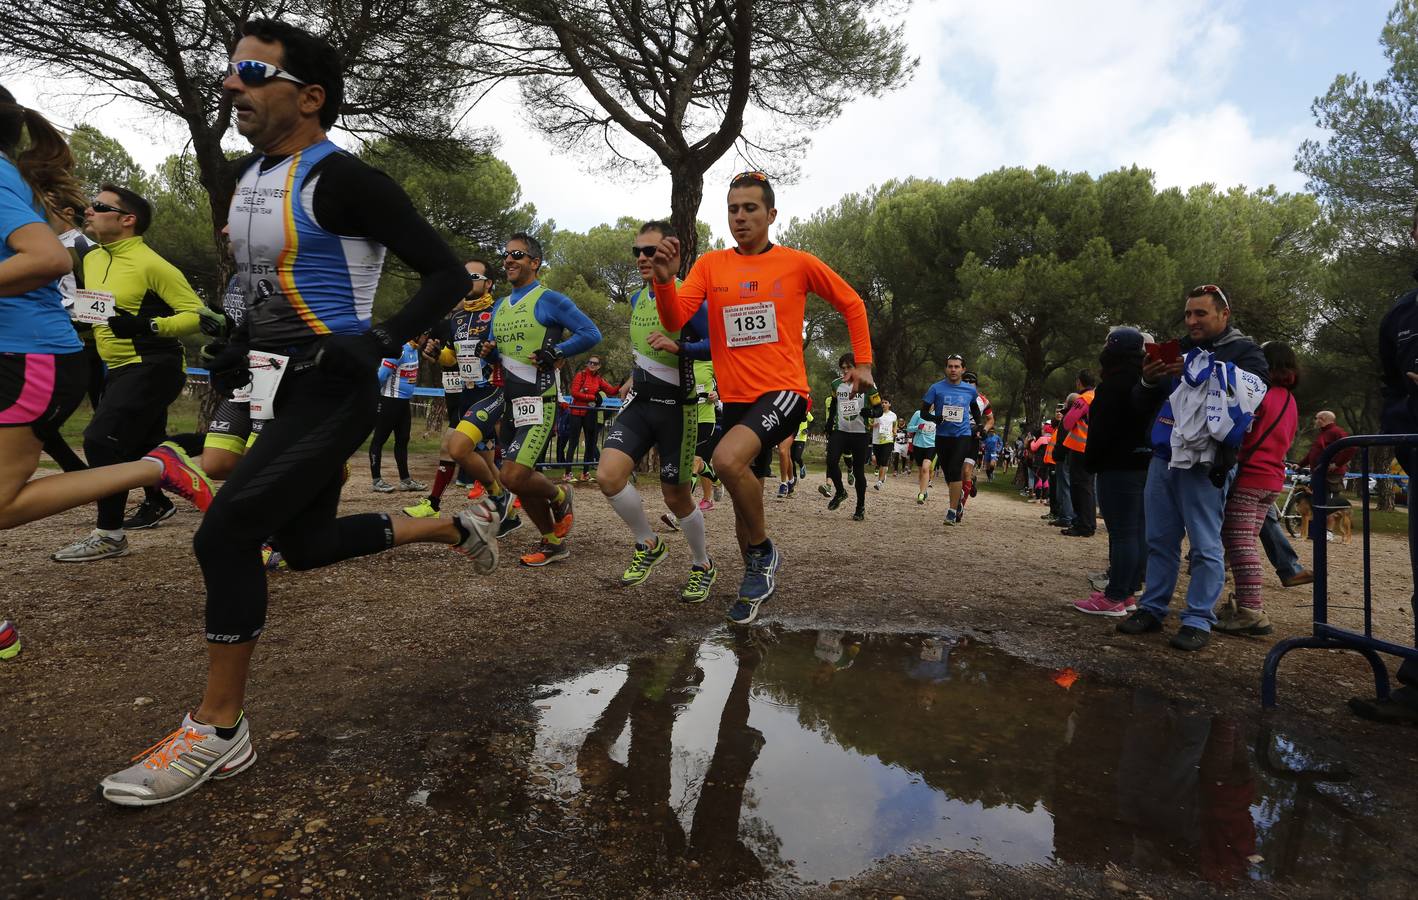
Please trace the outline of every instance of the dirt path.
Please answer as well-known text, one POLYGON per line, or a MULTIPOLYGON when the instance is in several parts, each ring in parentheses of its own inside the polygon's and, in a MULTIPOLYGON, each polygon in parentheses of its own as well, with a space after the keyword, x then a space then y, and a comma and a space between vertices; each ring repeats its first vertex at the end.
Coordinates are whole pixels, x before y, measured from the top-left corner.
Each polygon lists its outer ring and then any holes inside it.
MULTIPOLYGON (((90 513, 74 512, 0 535, 0 614, 17 620, 26 647, 19 659, 0 665, 0 741, 5 809, 0 828, 8 860, 0 895, 435 895, 455 892, 563 896, 644 894, 663 881, 623 865, 609 882, 593 845, 578 843, 557 825, 564 811, 522 789, 534 707, 530 686, 616 663, 677 638, 696 638, 719 627, 740 575, 727 502, 708 514, 712 549, 725 570, 709 604, 686 608, 674 600, 688 556, 675 536, 671 561, 646 586, 624 593, 616 584, 629 548, 621 526, 593 486, 578 487, 572 559, 546 571, 519 569, 514 561, 534 540, 526 528, 504 540, 503 565, 492 579, 477 580, 464 559, 441 549, 419 547, 271 580, 271 618, 256 661, 248 708, 260 760, 249 772, 171 805, 137 812, 113 807, 96 796, 96 782, 167 732, 199 697, 204 664, 201 579, 189 549, 196 514, 186 510, 160 528, 131 536, 133 556, 82 566, 51 564, 48 553, 88 531, 90 513), (476 802, 443 809, 410 803, 429 772, 457 769, 476 802)), ((779 593, 764 610, 778 623, 871 631, 958 631, 1049 666, 1070 666, 1087 678, 1143 687, 1237 717, 1256 718, 1260 665, 1272 641, 1219 638, 1198 655, 1172 652, 1161 637, 1124 638, 1106 621, 1078 616, 1065 603, 1086 592, 1085 574, 1105 567, 1106 541, 1062 538, 1038 521, 1040 507, 982 493, 964 528, 945 530, 940 500, 918 507, 906 479, 892 479, 883 493, 869 492, 867 522, 849 522, 849 507, 832 514, 815 492, 768 504, 771 531, 786 555, 779 593)), ((1413 735, 1352 719, 1343 699, 1370 691, 1364 664, 1355 656, 1305 650, 1287 657, 1280 676, 1284 727, 1326 742, 1354 771, 1378 814, 1406 824, 1416 807, 1413 735)), ((956 895, 993 882, 1001 893, 1105 890, 1107 873, 1006 870, 978 861, 922 856, 831 889, 787 881, 758 882, 756 893, 956 895)), ((1378 631, 1401 641, 1412 633, 1405 543, 1382 535, 1373 541, 1378 631)), ((1270 576, 1265 597, 1278 639, 1307 632, 1310 606, 1304 589, 1285 591, 1270 576)), ((1334 604, 1358 605, 1360 543, 1333 547, 1334 604)), ((346 489, 345 511, 391 511, 413 495, 374 495, 359 476, 346 489)), ((1402 880, 1376 880, 1368 893, 1401 896, 1416 873, 1403 868, 1415 849, 1400 826, 1393 847, 1402 880)), ((1152 891, 1206 892, 1185 880, 1152 891)), ((707 893, 686 867, 684 893, 707 893)), ((1358 611, 1340 609, 1335 618, 1358 625, 1358 611)), ((1125 878, 1130 891, 1148 889, 1149 879, 1125 878)))

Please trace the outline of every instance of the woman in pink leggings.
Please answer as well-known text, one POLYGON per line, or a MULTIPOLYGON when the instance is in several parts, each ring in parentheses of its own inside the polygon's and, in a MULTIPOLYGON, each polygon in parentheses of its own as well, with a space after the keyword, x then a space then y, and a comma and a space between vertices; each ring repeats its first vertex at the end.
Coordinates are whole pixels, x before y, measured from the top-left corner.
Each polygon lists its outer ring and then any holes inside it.
POLYGON ((1297 358, 1289 345, 1274 341, 1262 345, 1270 370, 1271 384, 1240 450, 1237 471, 1226 503, 1222 534, 1226 560, 1235 584, 1234 603, 1219 611, 1214 630, 1225 634, 1266 635, 1273 630, 1263 607, 1261 585, 1263 567, 1257 548, 1257 536, 1269 509, 1283 487, 1285 460, 1298 428, 1298 412, 1292 392, 1299 380, 1297 358))

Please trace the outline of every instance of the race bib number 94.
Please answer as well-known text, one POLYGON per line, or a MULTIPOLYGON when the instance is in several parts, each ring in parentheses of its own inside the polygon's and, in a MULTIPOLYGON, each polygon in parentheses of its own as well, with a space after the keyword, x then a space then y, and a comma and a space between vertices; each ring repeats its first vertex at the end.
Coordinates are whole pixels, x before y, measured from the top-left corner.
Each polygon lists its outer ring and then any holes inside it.
POLYGON ((942 417, 943 421, 951 423, 960 423, 964 421, 965 407, 952 405, 947 405, 942 408, 942 417))
POLYGON ((519 428, 543 424, 544 419, 543 408, 544 397, 536 396, 514 399, 511 404, 513 425, 519 428))
POLYGON ((726 345, 731 348, 773 343, 778 342, 778 327, 776 319, 776 308, 772 302, 751 303, 725 307, 723 313, 726 345))

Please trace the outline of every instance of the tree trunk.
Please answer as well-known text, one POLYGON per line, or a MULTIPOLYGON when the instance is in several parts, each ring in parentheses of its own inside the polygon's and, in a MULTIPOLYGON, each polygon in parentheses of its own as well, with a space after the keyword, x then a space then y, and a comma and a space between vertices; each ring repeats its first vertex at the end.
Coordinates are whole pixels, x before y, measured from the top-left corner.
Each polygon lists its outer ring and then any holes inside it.
POLYGON ((233 266, 221 231, 227 222, 234 185, 233 174, 221 147, 221 134, 206 128, 191 127, 194 154, 198 169, 199 181, 207 193, 218 262, 218 283, 212 286, 212 296, 216 298, 218 309, 225 290, 226 283, 233 271, 233 266))
POLYGON ((698 255, 697 215, 703 194, 703 171, 688 165, 672 167, 671 223, 679 235, 681 247, 681 260, 680 277, 686 276, 698 255))
POLYGON ((1021 415, 1027 427, 1044 421, 1046 412, 1043 408, 1043 397, 1044 381, 1046 376, 1044 355, 1041 343, 1032 342, 1022 349, 1021 357, 1025 370, 1022 392, 1022 401, 1021 415))
MULTIPOLYGON (((1375 493, 1376 509, 1381 510, 1394 510, 1396 505, 1394 482, 1386 478, 1381 478, 1377 483, 1377 488, 1375 493)), ((1392 447, 1381 446, 1373 448, 1370 455, 1371 474, 1384 475, 1388 473, 1394 455, 1392 447)))

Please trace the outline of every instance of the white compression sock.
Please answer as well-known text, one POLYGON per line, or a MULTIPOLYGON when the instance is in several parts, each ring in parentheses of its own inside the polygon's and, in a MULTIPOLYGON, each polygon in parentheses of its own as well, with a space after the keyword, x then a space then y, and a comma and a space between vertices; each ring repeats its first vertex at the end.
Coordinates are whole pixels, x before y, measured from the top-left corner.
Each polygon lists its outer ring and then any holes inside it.
POLYGON ((696 506, 688 516, 677 519, 684 534, 692 555, 692 565, 705 566, 709 564, 706 529, 702 511, 696 506))
POLYGON ((608 498, 614 510, 631 529, 638 543, 649 544, 655 543, 656 537, 645 513, 639 493, 632 484, 627 483, 620 492, 608 498))

